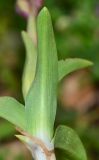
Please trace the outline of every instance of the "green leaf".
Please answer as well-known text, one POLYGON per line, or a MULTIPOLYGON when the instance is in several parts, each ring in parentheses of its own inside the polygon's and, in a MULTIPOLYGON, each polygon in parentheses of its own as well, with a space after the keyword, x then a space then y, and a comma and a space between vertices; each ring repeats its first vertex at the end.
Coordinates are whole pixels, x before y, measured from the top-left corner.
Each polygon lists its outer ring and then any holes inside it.
POLYGON ((51 138, 53 134, 53 128, 56 112, 56 107, 57 99, 56 94, 58 78, 58 62, 56 46, 54 37, 51 19, 50 15, 47 9, 44 6, 44 8, 40 13, 37 20, 37 24, 38 44, 38 52, 37 63, 36 74, 35 78, 28 95, 27 94, 26 103, 26 108, 27 126, 27 131, 34 135, 36 134, 43 135, 44 137, 44 132, 46 136, 51 138))
POLYGON ((16 126, 22 128, 20 129, 25 129, 25 110, 24 106, 13 98, 7 97, 0 97, 0 117, 1 117, 7 120, 16 126))
POLYGON ((86 153, 81 141, 78 136, 74 130, 68 127, 64 126, 60 125, 62 126, 59 126, 56 130, 54 139, 54 143, 56 150, 56 156, 57 160, 87 160, 86 153))
POLYGON ((70 73, 79 69, 81 69, 92 65, 93 63, 87 60, 82 59, 78 58, 69 58, 65 60, 60 60, 58 64, 58 80, 60 81, 62 78, 70 73))
POLYGON ((24 98, 25 98, 27 94, 34 79, 35 75, 36 66, 37 56, 36 49, 33 43, 33 41, 29 35, 28 33, 23 31, 22 34, 22 35, 26 49, 26 59, 23 73, 22 82, 22 89, 24 98))
POLYGON ((20 141, 26 144, 29 143, 30 139, 28 137, 21 135, 15 135, 20 141))

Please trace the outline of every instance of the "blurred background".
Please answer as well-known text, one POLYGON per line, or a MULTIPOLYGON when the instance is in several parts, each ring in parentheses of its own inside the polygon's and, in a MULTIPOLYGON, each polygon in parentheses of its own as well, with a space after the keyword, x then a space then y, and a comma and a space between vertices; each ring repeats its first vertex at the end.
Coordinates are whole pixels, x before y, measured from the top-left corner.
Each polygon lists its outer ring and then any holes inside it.
MULTIPOLYGON (((84 58, 90 60, 95 63, 93 67, 82 70, 80 70, 69 75, 62 80, 59 85, 58 100, 58 106, 55 127, 60 124, 64 124, 74 128, 79 135, 86 149, 88 157, 88 160, 99 160, 99 1, 95 0, 45 0, 44 4, 48 7, 51 13, 53 22, 54 29, 58 52, 59 59, 71 58, 75 57, 84 58)), ((23 103, 23 99, 21 89, 21 80, 22 72, 24 64, 25 56, 25 50, 23 42, 21 36, 21 31, 26 29, 26 20, 18 15, 15 10, 15 6, 16 0, 0 0, 0 96, 10 96, 14 97, 22 103, 23 103)), ((0 118, 0 160, 24 160, 26 159, 31 160, 31 156, 27 150, 14 136, 16 132, 14 127, 6 121, 0 118)))

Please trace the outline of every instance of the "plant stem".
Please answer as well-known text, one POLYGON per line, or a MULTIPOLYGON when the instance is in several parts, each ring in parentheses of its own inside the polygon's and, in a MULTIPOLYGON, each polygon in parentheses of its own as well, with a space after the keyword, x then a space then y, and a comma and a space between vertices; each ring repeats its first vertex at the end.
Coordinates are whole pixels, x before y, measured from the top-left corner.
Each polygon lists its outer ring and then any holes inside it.
POLYGON ((31 13, 28 19, 27 28, 28 35, 29 34, 33 41, 35 48, 37 45, 37 41, 36 28, 36 17, 32 14, 31 13))
POLYGON ((47 155, 42 151, 44 150, 38 150, 36 151, 34 152, 36 153, 32 153, 33 159, 36 160, 56 160, 55 154, 53 152, 51 155, 47 155))
POLYGON ((34 140, 37 140, 33 142, 32 140, 30 144, 29 142, 29 148, 31 152, 34 159, 35 160, 56 160, 54 152, 54 147, 53 149, 54 145, 53 147, 49 147, 51 146, 49 145, 46 146, 41 140, 37 139, 34 140))

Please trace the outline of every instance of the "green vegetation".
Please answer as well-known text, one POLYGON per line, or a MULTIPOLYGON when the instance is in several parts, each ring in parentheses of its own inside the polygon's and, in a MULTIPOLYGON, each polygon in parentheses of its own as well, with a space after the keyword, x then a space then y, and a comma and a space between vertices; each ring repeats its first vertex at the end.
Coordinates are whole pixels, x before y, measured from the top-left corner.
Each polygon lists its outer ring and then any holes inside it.
MULTIPOLYGON (((82 146, 73 153, 72 146, 76 146, 74 139, 76 133, 68 127, 73 127, 79 135, 87 151, 88 159, 94 160, 99 160, 99 142, 97 141, 99 132, 98 100, 98 87, 99 75, 98 70, 99 62, 98 64, 99 58, 98 54, 99 50, 99 38, 98 34, 99 30, 99 21, 98 19, 99 15, 98 2, 93 0, 79 1, 69 0, 65 1, 53 0, 46 0, 45 3, 49 8, 52 18, 58 55, 58 60, 57 69, 48 69, 50 64, 46 63, 46 68, 44 72, 44 76, 41 82, 34 85, 39 87, 34 87, 33 81, 38 68, 43 69, 43 63, 39 63, 37 56, 44 51, 47 51, 48 57, 45 57, 46 61, 51 58, 51 64, 54 59, 49 53, 55 54, 54 48, 50 47, 53 38, 50 37, 48 32, 43 33, 43 30, 51 30, 53 27, 47 28, 48 18, 46 22, 45 19, 44 12, 41 18, 32 19, 27 20, 28 25, 27 30, 22 32, 23 39, 26 49, 25 67, 23 72, 24 54, 23 44, 20 36, 20 31, 24 29, 26 24, 24 19, 16 15, 14 8, 14 1, 10 0, 8 5, 5 1, 0 1, 0 16, 1 20, 0 33, 0 40, 1 44, 0 51, 0 95, 5 97, 0 97, 0 116, 11 122, 20 129, 17 129, 24 135, 17 135, 18 138, 25 141, 25 143, 32 140, 26 137, 29 136, 38 136, 38 127, 41 132, 42 131, 47 134, 48 139, 53 140, 53 133, 58 136, 54 139, 60 139, 60 141, 54 142, 56 147, 55 152, 57 159, 61 154, 61 159, 86 159, 85 152, 79 139, 78 146, 82 146), (90 61, 94 62, 93 68, 86 70, 88 72, 83 76, 82 70, 80 80, 77 80, 77 84, 79 84, 80 88, 79 92, 86 88, 87 93, 84 92, 82 98, 78 98, 79 104, 83 104, 84 98, 90 97, 90 101, 85 106, 84 112, 80 105, 80 114, 77 109, 77 104, 75 102, 72 110, 67 102, 64 109, 61 103, 54 105, 53 103, 54 99, 56 100, 57 96, 54 92, 56 87, 52 84, 54 78, 48 74, 44 80, 46 70, 51 70, 57 81, 55 84, 61 88, 65 80, 70 76, 75 75, 75 71, 86 67, 92 65, 90 61), (57 130, 55 131, 56 127, 60 124, 67 126, 62 132, 67 132, 67 137, 69 130, 71 134, 69 138, 70 145, 68 146, 65 136, 61 136, 63 133, 56 134, 57 130), (35 27, 36 19, 38 19, 37 24, 37 31, 39 39, 38 43, 36 42, 35 27), (45 88, 54 88, 52 93, 47 92, 45 88), (88 94, 93 92, 94 101, 88 94), (60 143, 62 143, 64 138, 64 148, 62 148, 60 143), (76 153, 80 152, 80 148, 82 152, 82 157, 76 153), (13 98, 7 97, 8 96, 14 97, 22 103, 20 103, 13 98), (22 84, 21 86, 21 74, 23 71, 22 84), (42 99, 46 106, 41 105, 42 99), (39 88, 43 85, 43 91, 39 88), (39 114, 39 118, 36 120, 37 114, 39 114), (34 102, 35 97, 39 98, 34 102), (41 110, 44 106, 44 112, 41 110), (40 64, 41 67, 36 67, 40 64), (88 87, 91 86, 91 91, 88 87), (21 92, 22 87, 23 97, 21 92), (34 115, 34 109, 35 107, 35 114, 34 115), (56 107, 57 109, 57 116, 56 113, 56 107), (54 128, 54 121, 55 123, 55 129, 54 128), (52 108, 54 109, 52 113, 52 108), (6 13, 3 11, 6 10, 6 13), (50 97, 50 99, 46 98, 50 97), (59 138, 63 137, 63 139, 59 138)), ((14 141, 12 137, 16 133, 15 128, 9 123, 1 119, 0 124, 0 134, 1 148, 3 143, 14 141)), ((43 140, 44 135, 42 133, 39 138, 43 140)), ((3 159, 6 159, 7 154, 3 154, 3 159)), ((19 160, 21 156, 20 154, 15 158, 19 160)), ((41 75, 37 74, 40 80, 41 75)), ((0 158, 2 154, 0 150, 0 158)), ((45 61, 44 63, 44 69, 45 67, 45 61)), ((76 72, 79 76, 79 72, 76 72)), ((72 82, 71 85, 73 87, 72 82)))

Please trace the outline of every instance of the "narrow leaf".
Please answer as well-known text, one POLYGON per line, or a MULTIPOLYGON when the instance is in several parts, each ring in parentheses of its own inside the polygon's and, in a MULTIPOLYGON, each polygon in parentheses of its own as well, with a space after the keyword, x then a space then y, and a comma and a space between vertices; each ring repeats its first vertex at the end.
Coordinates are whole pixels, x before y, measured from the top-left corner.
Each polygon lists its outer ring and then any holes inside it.
POLYGON ((15 135, 20 141, 26 144, 31 140, 27 137, 22 135, 21 135, 15 135))
POLYGON ((25 110, 24 106, 13 98, 7 97, 0 97, 0 117, 1 117, 7 120, 16 126, 22 128, 20 129, 25 129, 25 110))
POLYGON ((60 60, 58 64, 58 79, 59 81, 65 76, 74 71, 87 67, 92 65, 93 63, 87 60, 82 59, 78 58, 69 58, 65 60, 60 60))
POLYGON ((42 133, 44 133, 51 138, 53 133, 53 127, 55 118, 56 110, 56 95, 58 76, 58 69, 57 71, 58 65, 57 54, 53 31, 51 19, 50 15, 47 9, 45 7, 40 13, 38 17, 37 24, 38 44, 38 52, 37 63, 36 74, 35 78, 28 95, 26 99, 26 105, 27 125, 27 129, 30 133, 42 135, 42 133))
POLYGON ((54 139, 54 143, 56 150, 56 156, 57 160, 61 160, 59 159, 64 160, 87 160, 86 155, 85 149, 84 148, 80 139, 74 130, 68 127, 64 126, 60 125, 62 126, 59 126, 56 130, 54 139))
POLYGON ((33 81, 34 80, 36 67, 37 55, 35 47, 31 38, 28 34, 27 32, 22 32, 22 36, 26 47, 26 60, 23 73, 22 82, 22 86, 23 84, 22 88, 24 97, 25 98, 28 92, 33 81))

